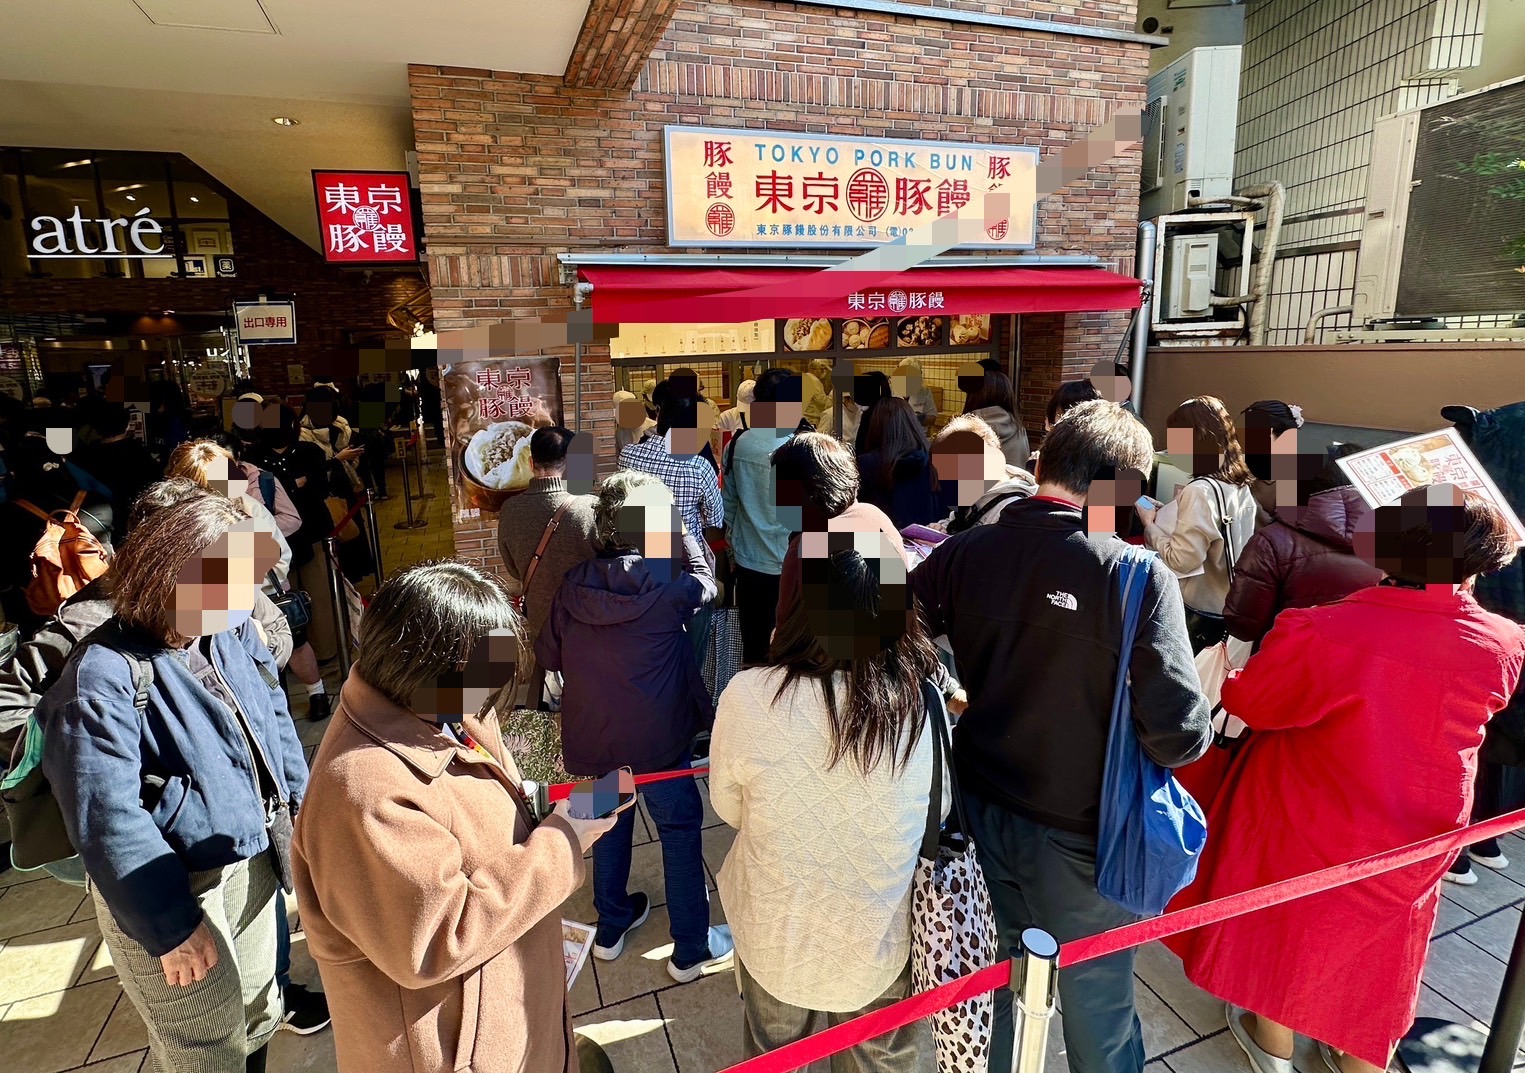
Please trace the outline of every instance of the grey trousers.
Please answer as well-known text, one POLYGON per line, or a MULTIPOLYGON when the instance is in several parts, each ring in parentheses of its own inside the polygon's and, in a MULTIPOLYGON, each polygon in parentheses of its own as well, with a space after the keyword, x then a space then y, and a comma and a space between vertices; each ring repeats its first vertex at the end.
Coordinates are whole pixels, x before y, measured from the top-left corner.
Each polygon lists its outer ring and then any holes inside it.
MULTIPOLYGON (((804 1038, 812 1033, 817 1012, 793 1006, 774 998, 752 979, 738 956, 734 963, 745 1006, 744 1044, 746 1057, 751 1058, 804 1038)), ((830 1057, 830 1073, 918 1073, 936 1067, 929 1021, 921 1020, 890 1033, 875 1038, 830 1057)), ((860 1010, 846 1013, 825 1012, 829 1028, 906 998, 911 994, 910 961, 899 976, 884 993, 860 1010)))
POLYGON ((147 1026, 150 1048, 149 1070, 164 1073, 244 1073, 246 1057, 268 1043, 281 1018, 281 997, 275 980, 277 879, 267 853, 256 858, 219 869, 191 874, 191 888, 201 905, 218 951, 218 963, 201 982, 178 988, 167 983, 160 960, 122 932, 94 884, 90 888, 102 934, 123 988, 147 1026))

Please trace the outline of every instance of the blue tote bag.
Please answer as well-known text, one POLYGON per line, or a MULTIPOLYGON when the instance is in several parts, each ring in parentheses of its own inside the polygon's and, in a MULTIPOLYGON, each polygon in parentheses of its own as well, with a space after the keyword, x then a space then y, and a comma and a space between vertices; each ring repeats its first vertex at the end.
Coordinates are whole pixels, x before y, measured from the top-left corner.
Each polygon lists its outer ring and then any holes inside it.
POLYGON ((1099 894, 1136 914, 1149 917, 1161 913, 1176 894, 1194 879, 1207 835, 1205 817, 1199 805, 1167 769, 1153 762, 1142 749, 1135 732, 1128 678, 1129 663, 1138 628, 1152 553, 1130 546, 1119 568, 1124 614, 1123 630, 1100 807, 1097 883, 1099 894))

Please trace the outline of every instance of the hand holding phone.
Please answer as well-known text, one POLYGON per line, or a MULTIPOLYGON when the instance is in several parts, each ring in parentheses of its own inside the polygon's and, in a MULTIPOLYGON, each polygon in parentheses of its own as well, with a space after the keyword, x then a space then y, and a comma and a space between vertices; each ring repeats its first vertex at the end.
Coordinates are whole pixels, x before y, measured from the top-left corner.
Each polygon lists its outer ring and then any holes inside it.
POLYGON ((634 805, 636 798, 636 791, 633 773, 629 767, 622 767, 595 780, 580 782, 573 787, 569 800, 569 815, 576 819, 589 820, 601 819, 612 816, 634 805))

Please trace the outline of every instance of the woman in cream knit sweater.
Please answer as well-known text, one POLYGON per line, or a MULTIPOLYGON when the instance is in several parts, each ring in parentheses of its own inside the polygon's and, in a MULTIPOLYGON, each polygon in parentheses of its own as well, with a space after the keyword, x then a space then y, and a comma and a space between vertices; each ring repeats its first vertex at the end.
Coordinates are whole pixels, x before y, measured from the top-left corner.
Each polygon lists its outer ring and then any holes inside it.
MULTIPOLYGON (((720 697, 711 744, 710 796, 717 814, 739 832, 717 880, 736 946, 736 968, 746 1007, 744 1045, 749 1058, 809 1035, 816 1010, 836 1024, 909 995, 911 882, 928 811, 933 754, 922 687, 938 666, 936 656, 914 610, 903 552, 879 533, 807 533, 801 536, 801 586, 789 594, 772 643, 771 666, 740 672, 720 697)), ((834 1057, 832 1073, 909 1073, 929 1068, 932 1052, 925 1022, 919 1022, 834 1057)))
POLYGON ((1180 487, 1175 499, 1175 525, 1167 531, 1157 524, 1158 510, 1139 508, 1147 543, 1179 577, 1194 651, 1200 651, 1227 636, 1222 613, 1232 579, 1233 564, 1256 528, 1257 507, 1249 486, 1254 482, 1229 413, 1219 399, 1205 395, 1182 403, 1167 419, 1166 452, 1171 458, 1191 458, 1192 481, 1180 487))

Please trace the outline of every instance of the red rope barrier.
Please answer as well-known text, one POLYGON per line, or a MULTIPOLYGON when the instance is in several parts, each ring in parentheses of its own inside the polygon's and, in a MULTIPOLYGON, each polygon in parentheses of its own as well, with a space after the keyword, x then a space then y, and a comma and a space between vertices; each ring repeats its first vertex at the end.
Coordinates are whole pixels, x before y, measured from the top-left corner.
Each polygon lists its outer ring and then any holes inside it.
MULTIPOLYGON (((636 787, 687 777, 700 777, 708 774, 710 769, 706 767, 677 770, 636 776, 635 783, 636 787)), ((568 799, 572 790, 578 783, 553 784, 547 787, 549 801, 553 802, 568 799)))
POLYGON ((349 511, 342 520, 337 523, 330 535, 333 539, 340 539, 340 535, 343 529, 357 517, 358 513, 365 505, 368 499, 368 492, 362 492, 359 496, 356 503, 349 511))
MULTIPOLYGON (((1336 888, 1453 852, 1473 843, 1525 829, 1524 809, 1478 824, 1348 863, 1336 866, 1067 943, 1059 951, 1060 968, 1070 967, 1166 937, 1336 888)), ((729 1068, 720 1073, 791 1073, 821 1059, 1010 983, 1013 961, 1004 961, 729 1068)))

